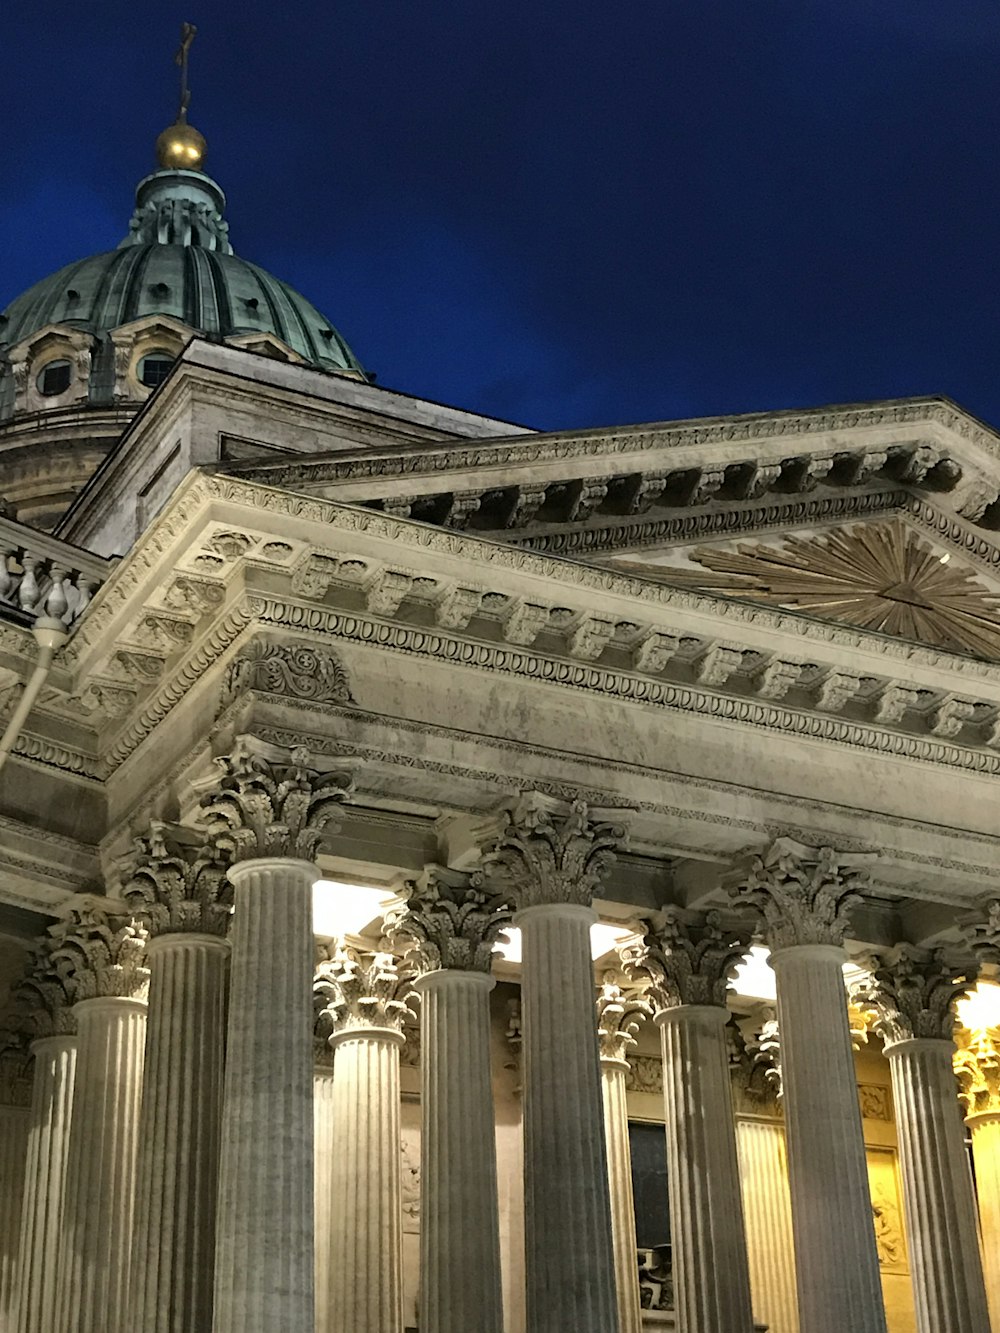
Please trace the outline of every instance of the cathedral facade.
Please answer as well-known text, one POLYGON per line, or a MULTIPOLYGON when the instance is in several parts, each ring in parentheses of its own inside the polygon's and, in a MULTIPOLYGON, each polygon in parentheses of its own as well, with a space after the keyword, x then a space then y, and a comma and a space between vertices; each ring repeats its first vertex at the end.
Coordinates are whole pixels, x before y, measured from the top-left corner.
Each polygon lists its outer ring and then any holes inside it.
POLYGON ((1000 1333, 1000 436, 942 397, 543 434, 376 386, 327 318, 289 286, 233 252, 221 189, 204 171, 205 142, 183 116, 163 134, 122 244, 44 279, 0 314, 0 962, 7 994, 0 1071, 0 1329, 20 1333, 634 1333, 1000 1333))

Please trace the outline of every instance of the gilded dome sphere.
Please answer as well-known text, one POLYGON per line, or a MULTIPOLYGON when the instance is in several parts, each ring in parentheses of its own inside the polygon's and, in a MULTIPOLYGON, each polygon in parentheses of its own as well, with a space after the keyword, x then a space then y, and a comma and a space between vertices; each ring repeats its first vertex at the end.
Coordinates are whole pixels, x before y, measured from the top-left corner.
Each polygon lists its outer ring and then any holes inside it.
POLYGON ((156 155, 158 164, 161 169, 173 169, 202 170, 207 148, 207 144, 203 135, 194 127, 184 122, 179 121, 163 131, 156 140, 156 155))

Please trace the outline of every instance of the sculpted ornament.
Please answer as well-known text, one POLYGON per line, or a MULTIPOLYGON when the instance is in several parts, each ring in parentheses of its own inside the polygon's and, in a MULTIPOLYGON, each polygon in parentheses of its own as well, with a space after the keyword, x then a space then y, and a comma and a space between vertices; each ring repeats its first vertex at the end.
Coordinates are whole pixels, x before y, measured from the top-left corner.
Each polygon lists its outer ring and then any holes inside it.
POLYGON ((411 983, 409 975, 401 976, 395 958, 387 952, 366 952, 343 946, 336 949, 329 961, 319 963, 314 984, 315 993, 325 1001, 324 1008, 329 1017, 332 1038, 355 1029, 379 1028, 402 1034, 404 1023, 414 1015, 405 998, 411 983))
POLYGON ((289 857, 313 861, 324 829, 339 825, 339 809, 349 797, 353 786, 353 776, 345 770, 321 772, 310 766, 309 753, 303 748, 286 751, 256 741, 252 736, 237 737, 230 754, 215 760, 222 773, 217 789, 201 798, 205 822, 216 845, 228 851, 235 861, 263 857, 289 857))
POLYGON ((111 997, 145 1000, 148 992, 149 971, 144 962, 147 931, 120 909, 125 905, 87 895, 71 907, 66 918, 53 929, 52 962, 61 975, 74 1002, 92 998, 111 997))
POLYGON ((148 836, 137 839, 135 852, 130 858, 121 897, 136 918, 152 936, 172 933, 195 932, 224 936, 228 930, 232 908, 232 886, 226 874, 232 860, 227 851, 210 840, 195 846, 185 845, 170 837, 165 825, 153 823, 148 836))
POLYGON ((771 952, 799 945, 842 945, 847 928, 850 910, 860 899, 860 891, 868 882, 863 866, 876 859, 870 854, 841 854, 831 848, 810 848, 786 838, 778 838, 763 855, 754 855, 732 877, 730 889, 734 902, 752 907, 759 913, 771 952))
POLYGON ((872 960, 869 976, 852 987, 852 1000, 875 1014, 875 1028, 888 1044, 916 1038, 952 1041, 955 1025, 954 1001, 962 996, 970 986, 962 970, 949 963, 940 950, 932 951, 902 944, 882 958, 872 960))
POLYGON ((747 925, 725 925, 721 914, 714 911, 703 914, 691 913, 675 907, 667 907, 650 927, 641 942, 624 945, 620 953, 629 976, 649 978, 649 993, 657 1013, 680 1006, 711 1005, 725 1007, 729 979, 749 948, 751 932, 747 925))
POLYGON ((993 899, 986 904, 977 918, 967 924, 964 932, 966 941, 974 953, 981 966, 992 966, 996 968, 1000 963, 1000 899, 993 899))
POLYGON ((27 974, 14 989, 14 1002, 24 1027, 32 1039, 60 1035, 75 1035, 77 1022, 72 1012, 73 998, 69 986, 69 970, 64 963, 60 965, 52 956, 56 943, 51 933, 35 942, 27 974))
POLYGON ((274 643, 262 638, 255 638, 241 650, 227 670, 222 689, 222 701, 224 705, 247 691, 258 691, 313 702, 354 703, 347 675, 339 658, 332 650, 319 648, 306 644, 274 643))
POLYGON ((405 902, 387 912, 384 931, 390 939, 402 942, 409 962, 421 973, 445 969, 469 970, 487 973, 491 972, 493 949, 499 935, 511 923, 511 909, 502 895, 488 893, 483 887, 470 887, 467 876, 438 866, 428 866, 420 881, 409 886, 405 902))
POLYGON ((613 972, 606 972, 602 978, 597 995, 598 1039, 602 1059, 624 1062, 629 1048, 635 1045, 641 1019, 652 1017, 653 1005, 634 987, 630 987, 624 977, 613 972))
POLYGON ((30 1106, 32 1090, 32 1061, 26 1034, 17 1029, 9 1027, 0 1030, 0 1105, 24 1107, 30 1106))
POLYGON ((1000 1029, 981 1029, 971 1033, 961 1028, 956 1032, 957 1049, 954 1056, 954 1066, 966 1115, 989 1113, 1000 1114, 1000 1029))
POLYGON ((534 791, 523 794, 506 814, 507 823, 493 851, 485 858, 483 869, 474 876, 475 882, 511 898, 520 909, 543 904, 576 904, 588 907, 615 859, 615 848, 625 843, 624 826, 590 819, 586 803, 575 800, 570 806, 534 791))

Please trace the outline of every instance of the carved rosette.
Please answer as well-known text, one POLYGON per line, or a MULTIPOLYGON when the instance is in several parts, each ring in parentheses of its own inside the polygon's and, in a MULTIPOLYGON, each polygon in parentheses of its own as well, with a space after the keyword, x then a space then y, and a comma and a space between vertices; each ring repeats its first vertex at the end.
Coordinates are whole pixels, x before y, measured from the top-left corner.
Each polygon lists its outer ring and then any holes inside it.
POLYGON ((145 1001, 148 994, 149 971, 145 964, 146 930, 109 902, 89 899, 83 903, 72 906, 66 919, 53 928, 54 945, 51 958, 74 1002, 94 998, 127 998, 145 1001))
POLYGON ((506 814, 506 824, 493 851, 485 858, 483 869, 473 877, 476 885, 485 885, 516 903, 519 909, 546 904, 570 904, 588 907, 615 859, 615 848, 625 844, 625 826, 590 818, 587 805, 581 800, 568 805, 535 792, 525 793, 506 814))
POLYGON ((403 946, 408 962, 419 973, 448 969, 490 972, 494 946, 500 933, 511 923, 511 910, 504 897, 470 885, 467 876, 436 866, 428 866, 419 882, 410 884, 405 902, 387 912, 384 925, 386 935, 403 946))
POLYGON ((636 1037, 642 1020, 652 1016, 653 1006, 637 988, 629 985, 626 978, 614 972, 606 972, 597 990, 598 1035, 601 1059, 625 1063, 628 1050, 636 1044, 636 1037))
POLYGON ((152 936, 193 932, 225 936, 229 927, 232 909, 232 886, 226 874, 231 860, 228 850, 215 844, 211 839, 193 847, 171 838, 164 825, 152 824, 148 836, 138 839, 135 853, 128 859, 121 897, 135 917, 152 936))
POLYGON ((276 643, 256 636, 238 654, 228 667, 222 687, 222 706, 245 693, 255 691, 316 703, 353 704, 353 699, 347 674, 339 657, 331 650, 302 643, 276 643))
POLYGON ((955 1026, 954 1001, 967 992, 971 984, 962 968, 949 963, 941 950, 920 949, 910 945, 900 945, 882 958, 872 960, 869 975, 852 986, 852 1000, 875 1016, 874 1027, 888 1044, 918 1038, 953 1041, 955 1026))
POLYGON ((864 865, 875 858, 868 855, 843 855, 829 847, 811 848, 785 838, 778 838, 763 855, 756 855, 731 879, 730 890, 735 902, 752 907, 759 914, 770 951, 802 945, 842 946, 847 928, 849 915, 867 881, 864 865))
POLYGON ((339 947, 328 961, 319 964, 314 985, 315 992, 322 1000, 323 1024, 328 1025, 332 1041, 355 1030, 361 1031, 380 1028, 392 1033, 402 1035, 404 1024, 414 1016, 406 998, 412 982, 409 975, 401 975, 395 958, 387 952, 367 952, 348 947, 339 947))
POLYGON ((710 1005, 725 1007, 729 980, 750 945, 750 929, 744 924, 730 925, 715 911, 699 914, 672 907, 664 910, 639 942, 625 945, 620 952, 629 976, 648 978, 648 993, 658 1013, 681 1006, 710 1005))
POLYGON ((303 747, 288 751, 265 745, 246 735, 236 739, 231 753, 216 760, 222 775, 216 789, 202 798, 203 818, 217 846, 229 853, 234 861, 278 856, 313 861, 322 834, 338 826, 340 807, 350 797, 354 777, 344 770, 322 772, 311 766, 309 754, 303 747))
POLYGON ((960 1029, 956 1032, 957 1048, 954 1057, 954 1066, 966 1115, 987 1114, 1000 1115, 1000 1029, 993 1028, 970 1032, 960 1029))

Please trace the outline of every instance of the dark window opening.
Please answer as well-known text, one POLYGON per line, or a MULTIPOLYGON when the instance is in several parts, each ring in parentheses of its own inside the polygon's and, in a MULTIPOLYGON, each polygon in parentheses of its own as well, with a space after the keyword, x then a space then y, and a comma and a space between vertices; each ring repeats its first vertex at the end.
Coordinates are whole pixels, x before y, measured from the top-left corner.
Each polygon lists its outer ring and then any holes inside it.
POLYGON ((155 388, 162 384, 166 379, 174 362, 175 358, 166 352, 158 351, 146 355, 140 360, 138 370, 138 378, 143 385, 149 388, 155 388))
POLYGON ((44 396, 57 396, 65 392, 69 387, 72 381, 72 372, 70 360, 62 359, 50 362, 41 370, 37 383, 40 393, 44 396))

